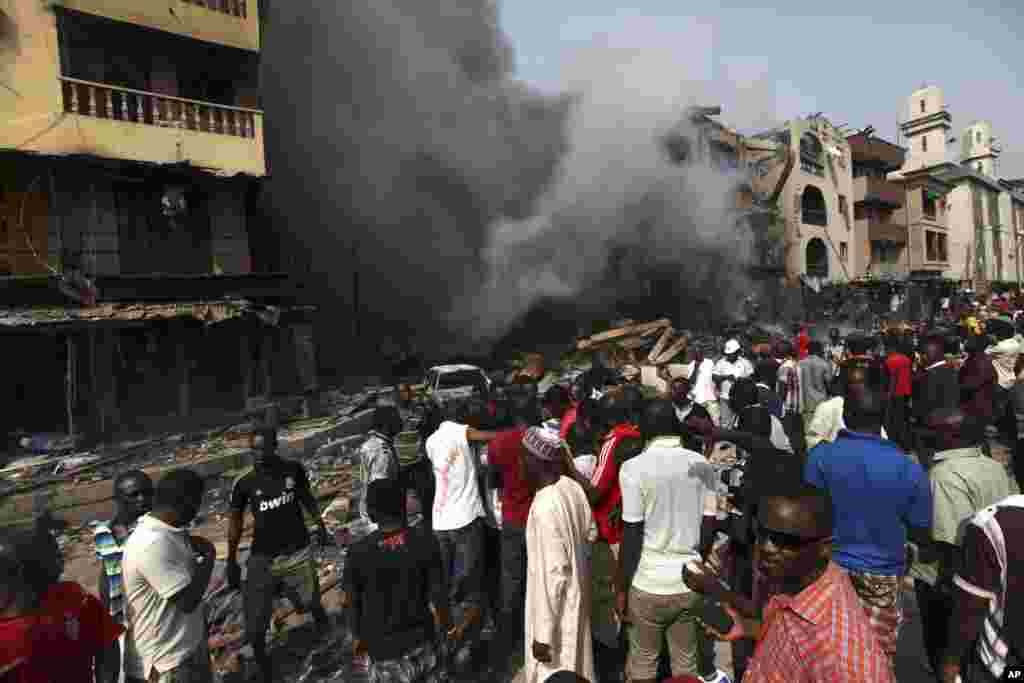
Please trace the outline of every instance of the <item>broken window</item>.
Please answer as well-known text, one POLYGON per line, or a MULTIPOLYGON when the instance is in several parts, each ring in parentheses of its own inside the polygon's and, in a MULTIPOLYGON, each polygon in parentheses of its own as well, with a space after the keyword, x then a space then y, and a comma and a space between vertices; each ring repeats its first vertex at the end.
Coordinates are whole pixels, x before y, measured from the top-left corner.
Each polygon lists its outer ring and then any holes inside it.
POLYGON ((826 278, 828 277, 828 252, 824 241, 819 238, 813 238, 808 243, 806 249, 806 271, 808 276, 826 278))
POLYGON ((930 262, 947 262, 947 236, 942 233, 934 231, 926 231, 926 260, 930 262))
POLYGON ((820 189, 810 184, 804 189, 801 200, 802 223, 809 225, 827 226, 827 209, 824 197, 820 189))
POLYGON ((936 202, 937 196, 926 188, 922 188, 922 210, 925 217, 932 219, 936 218, 937 212, 937 207, 936 202))

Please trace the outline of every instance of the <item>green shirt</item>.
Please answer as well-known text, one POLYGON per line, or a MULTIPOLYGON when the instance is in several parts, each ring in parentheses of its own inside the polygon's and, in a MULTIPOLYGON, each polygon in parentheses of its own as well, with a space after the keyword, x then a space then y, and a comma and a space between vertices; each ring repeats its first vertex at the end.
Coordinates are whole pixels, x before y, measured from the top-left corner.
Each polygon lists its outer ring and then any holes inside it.
MULTIPOLYGON (((935 541, 957 546, 961 546, 965 525, 975 513, 1014 494, 1014 489, 1004 465, 984 455, 978 446, 944 451, 935 454, 929 476, 933 505, 933 519, 931 538, 935 541)), ((915 562, 910 572, 912 576, 933 585, 937 582, 939 570, 938 562, 928 563, 915 562)))

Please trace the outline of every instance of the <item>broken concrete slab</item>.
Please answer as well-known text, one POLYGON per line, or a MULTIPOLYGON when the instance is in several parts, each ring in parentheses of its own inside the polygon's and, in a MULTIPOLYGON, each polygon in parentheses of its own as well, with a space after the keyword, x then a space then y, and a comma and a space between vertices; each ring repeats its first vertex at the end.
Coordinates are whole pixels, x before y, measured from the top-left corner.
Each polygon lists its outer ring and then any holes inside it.
MULTIPOLYGON (((113 511, 112 485, 109 479, 90 483, 53 485, 38 491, 7 496, 0 503, 0 525, 30 524, 34 513, 40 506, 40 496, 44 496, 44 504, 56 516, 62 518, 71 526, 83 525, 95 519, 109 517, 113 511)), ((280 436, 279 446, 282 457, 304 461, 313 457, 317 451, 329 441, 336 441, 345 436, 361 434, 369 430, 372 423, 372 410, 366 410, 325 428, 304 430, 296 434, 286 432, 280 436)), ((145 467, 141 469, 155 479, 170 471, 183 467, 190 467, 206 479, 212 479, 226 472, 252 466, 252 450, 238 448, 225 451, 202 459, 145 467)))

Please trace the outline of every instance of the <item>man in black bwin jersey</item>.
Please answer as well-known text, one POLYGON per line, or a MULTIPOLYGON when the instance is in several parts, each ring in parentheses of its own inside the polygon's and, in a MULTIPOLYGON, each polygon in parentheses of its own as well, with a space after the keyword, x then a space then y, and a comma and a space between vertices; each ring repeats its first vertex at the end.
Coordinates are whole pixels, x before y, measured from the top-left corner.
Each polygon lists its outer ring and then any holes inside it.
POLYGON ((327 544, 327 532, 312 493, 305 469, 299 462, 282 459, 277 453, 277 430, 265 424, 258 424, 253 434, 254 467, 235 482, 231 494, 228 539, 227 576, 230 587, 239 588, 241 573, 236 556, 242 532, 244 511, 248 508, 254 519, 254 532, 243 595, 247 641, 252 647, 264 681, 270 683, 273 679, 265 644, 266 632, 270 622, 274 596, 283 593, 299 612, 312 612, 319 628, 326 629, 330 624, 321 602, 317 569, 303 512, 303 507, 317 520, 320 545, 327 544))

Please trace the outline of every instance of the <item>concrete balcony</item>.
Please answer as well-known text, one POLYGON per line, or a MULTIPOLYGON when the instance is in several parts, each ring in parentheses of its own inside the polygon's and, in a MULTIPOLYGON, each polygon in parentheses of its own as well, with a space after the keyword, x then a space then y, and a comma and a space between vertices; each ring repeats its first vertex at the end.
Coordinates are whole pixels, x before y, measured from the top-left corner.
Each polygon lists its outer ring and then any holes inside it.
POLYGON ((260 50, 259 23, 255 0, 60 0, 59 5, 64 8, 102 17, 129 24, 151 28, 212 43, 254 51, 260 50))
POLYGON ((247 17, 247 7, 246 0, 180 0, 183 2, 203 8, 241 18, 247 17))
POLYGON ((890 241, 899 244, 905 244, 907 240, 907 227, 893 222, 884 222, 871 220, 867 221, 868 229, 868 238, 872 241, 880 241, 878 240, 890 241))
POLYGON ((864 176, 853 179, 855 203, 862 203, 895 209, 903 206, 905 199, 904 188, 900 185, 878 178, 864 176))
POLYGON ((216 104, 77 79, 60 77, 63 112, 79 116, 75 126, 62 127, 61 134, 46 140, 60 145, 64 153, 86 153, 104 157, 156 163, 185 163, 204 168, 260 176, 266 173, 263 149, 262 110, 216 104))
POLYGON ((871 262, 868 267, 867 272, 873 277, 884 280, 900 279, 906 276, 906 271, 904 266, 897 262, 871 262))

